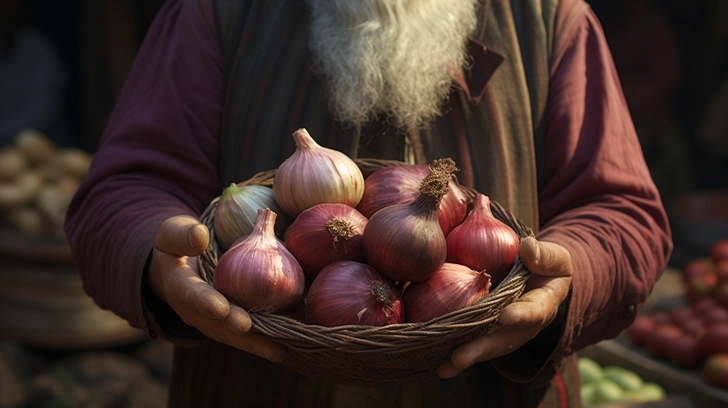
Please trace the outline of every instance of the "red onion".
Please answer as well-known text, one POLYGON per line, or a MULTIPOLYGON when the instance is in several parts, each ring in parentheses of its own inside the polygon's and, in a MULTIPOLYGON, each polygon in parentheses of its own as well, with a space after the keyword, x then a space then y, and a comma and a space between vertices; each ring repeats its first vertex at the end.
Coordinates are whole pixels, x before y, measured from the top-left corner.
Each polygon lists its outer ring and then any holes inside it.
POLYGON ((303 269, 308 279, 313 279, 323 267, 335 261, 350 260, 360 262, 365 262, 364 252, 362 244, 362 235, 368 220, 352 206, 338 204, 319 204, 302 212, 289 227, 286 233, 285 244, 288 250, 296 257, 303 269))
POLYGON ((405 307, 405 322, 425 322, 454 311, 470 306, 490 293, 490 275, 484 271, 478 272, 463 265, 451 263, 445 263, 434 275, 425 281, 412 283, 407 287, 402 296, 405 307))
MULTIPOLYGON (((417 165, 395 166, 385 167, 374 172, 365 180, 364 194, 357 208, 365 217, 370 218, 374 213, 382 208, 395 204, 408 204, 415 201, 419 195, 419 188, 422 181, 429 173, 429 167, 423 163, 417 165)), ((440 203, 438 215, 438 221, 446 237, 457 225, 465 219, 470 200, 456 181, 450 179, 448 193, 444 196, 440 203)))
POLYGON ((228 251, 221 256, 214 272, 214 287, 223 294, 247 309, 259 309, 273 311, 281 311, 295 304, 303 295, 305 284, 305 277, 301 267, 295 258, 275 236, 274 227, 277 214, 268 208, 259 210, 252 233, 237 240, 228 251))
POLYGON ((334 262, 322 269, 311 285, 306 299, 307 323, 330 327, 348 325, 382 326, 392 324, 402 323, 404 315, 401 297, 395 286, 372 267, 366 264, 350 261, 334 262))
POLYGON ((476 270, 485 270, 490 274, 493 285, 498 285, 506 276, 515 262, 520 242, 520 238, 511 227, 494 217, 490 208, 490 198, 482 194, 475 196, 474 206, 463 223, 454 229, 447 237, 447 261, 464 265, 476 270))
POLYGON ((447 249, 445 237, 439 225, 437 217, 440 201, 447 192, 452 173, 456 168, 454 163, 450 158, 433 163, 431 173, 422 181, 419 197, 412 203, 391 205, 376 212, 369 220, 364 232, 364 248, 367 262, 388 278, 399 281, 422 281, 433 275, 445 262, 447 249))

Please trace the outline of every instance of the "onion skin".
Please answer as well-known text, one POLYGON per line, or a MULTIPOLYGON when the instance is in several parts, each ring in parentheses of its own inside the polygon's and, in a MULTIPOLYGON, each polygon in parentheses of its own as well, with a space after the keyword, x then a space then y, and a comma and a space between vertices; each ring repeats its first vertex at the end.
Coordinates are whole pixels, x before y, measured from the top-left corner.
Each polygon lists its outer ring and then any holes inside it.
POLYGON ((447 254, 446 240, 434 215, 426 212, 413 213, 413 204, 401 204, 387 207, 377 212, 368 222, 364 234, 364 247, 367 261, 383 274, 393 280, 418 282, 425 280, 431 276, 445 263, 447 254), (407 235, 401 232, 408 231, 407 235))
POLYGON ((287 248, 296 258, 302 267, 308 280, 314 279, 321 269, 332 262, 349 260, 365 263, 365 257, 362 242, 362 235, 368 221, 361 213, 354 208, 344 204, 319 204, 302 212, 290 226, 286 233, 285 244, 287 248))
POLYGON ((291 222, 281 211, 275 200, 273 190, 268 187, 257 185, 251 185, 239 186, 234 183, 224 189, 218 201, 213 220, 216 238, 222 250, 226 250, 237 240, 241 237, 250 234, 254 228, 258 210, 268 208, 277 214, 275 229, 277 235, 281 235, 291 222))
POLYGON ((273 188, 276 200, 283 211, 292 217, 296 217, 304 210, 321 203, 340 203, 355 207, 361 199, 364 191, 364 177, 359 168, 353 160, 341 152, 318 145, 305 129, 298 129, 293 135, 297 148, 295 152, 278 167, 273 183, 273 188))
POLYGON ((276 312, 289 308, 302 298, 305 287, 305 277, 302 269, 295 258, 275 236, 274 229, 276 214, 269 209, 258 210, 256 225, 252 233, 236 241, 230 249, 221 256, 214 272, 214 286, 219 292, 248 310, 262 310, 276 312))
POLYGON ((350 261, 334 262, 322 269, 310 287, 306 300, 306 319, 309 324, 331 327, 349 325, 381 326, 402 323, 404 316, 403 304, 399 293, 394 285, 372 267, 366 264, 350 261))
POLYGON ((490 209, 490 199, 481 193, 475 196, 473 208, 464 221, 447 236, 447 261, 464 265, 476 270, 485 270, 491 275, 492 283, 497 286, 507 275, 514 263, 518 253, 520 238, 511 227, 494 217, 490 209))
POLYGON ((392 280, 417 282, 428 279, 444 264, 447 256, 447 246, 444 234, 438 223, 437 216, 441 199, 447 193, 452 173, 457 170, 451 158, 435 161, 431 166, 431 173, 421 182, 419 198, 409 204, 396 204, 381 209, 370 218, 364 232, 364 248, 367 261, 377 270, 392 280))
MULTIPOLYGON (((429 174, 429 167, 423 163, 418 165, 390 166, 382 168, 374 172, 366 178, 363 196, 357 208, 365 217, 369 218, 380 209, 395 204, 408 204, 414 202, 419 195, 419 187, 424 178, 429 174)), ((446 236, 465 219, 470 201, 469 197, 464 193, 458 183, 450 179, 448 191, 440 203, 438 214, 438 221, 443 232, 446 236)))
POLYGON ((434 275, 425 281, 412 283, 407 287, 402 296, 405 307, 405 322, 425 322, 435 318, 461 309, 470 306, 490 293, 490 276, 485 271, 477 272, 465 266, 446 262, 434 275))

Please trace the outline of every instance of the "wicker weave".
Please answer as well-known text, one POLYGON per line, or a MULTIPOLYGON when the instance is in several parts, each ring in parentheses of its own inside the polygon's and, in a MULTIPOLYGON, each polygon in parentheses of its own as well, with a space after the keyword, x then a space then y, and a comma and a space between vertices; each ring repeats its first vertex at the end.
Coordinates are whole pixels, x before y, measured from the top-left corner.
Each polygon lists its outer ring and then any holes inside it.
MULTIPOLYGON (((338 383, 365 386, 372 386, 416 380, 435 378, 438 365, 447 360, 455 348, 488 332, 499 318, 502 309, 521 295, 530 274, 518 257, 508 276, 489 295, 474 305, 442 316, 427 322, 398 324, 379 327, 349 325, 336 327, 327 327, 304 324, 292 318, 270 313, 250 313, 252 324, 251 331, 263 334, 286 346, 288 350, 285 360, 281 363, 284 367, 315 378, 338 383)), ((213 283, 214 271, 220 251, 214 236, 213 222, 217 199, 210 203, 200 220, 209 228, 212 237, 210 246, 200 258, 200 266, 208 283, 213 283)), ((512 227, 520 237, 533 236, 533 232, 496 202, 491 199, 491 209, 495 217, 512 227)), ((405 163, 370 159, 356 159, 357 163, 365 177, 380 168, 405 163)), ((275 175, 275 169, 257 174, 239 185, 257 184, 271 186, 275 175)), ((462 188, 472 197, 477 193, 471 189, 462 188)))

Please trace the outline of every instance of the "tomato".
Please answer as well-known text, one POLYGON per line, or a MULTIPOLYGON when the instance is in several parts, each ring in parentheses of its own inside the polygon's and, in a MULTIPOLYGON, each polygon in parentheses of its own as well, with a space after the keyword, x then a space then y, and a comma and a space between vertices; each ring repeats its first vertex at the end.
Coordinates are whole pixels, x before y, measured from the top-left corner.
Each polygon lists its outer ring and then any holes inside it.
POLYGON ((715 354, 728 353, 728 323, 716 323, 707 327, 704 335, 698 340, 698 347, 701 353, 705 358, 715 354))
POLYGON ((713 244, 710 249, 710 255, 711 259, 715 262, 725 259, 728 259, 728 239, 720 239, 713 244))
POLYGON ((671 343, 667 344, 667 356, 670 361, 679 366, 684 367, 695 367, 699 365, 703 357, 698 347, 698 339, 688 334, 683 334, 682 336, 671 343))
POLYGON ((683 335, 682 329, 672 324, 664 324, 657 327, 656 328, 647 339, 646 345, 651 355, 658 358, 663 358, 667 356, 667 351, 669 344, 673 343, 683 335))
POLYGON ((697 301, 690 306, 695 311, 697 315, 702 315, 708 312, 716 307, 717 303, 714 298, 704 298, 697 301))
POLYGON ((714 292, 713 297, 717 303, 725 308, 728 308, 728 281, 724 281, 717 286, 714 292))
POLYGON ((701 316, 706 325, 711 325, 717 323, 728 323, 728 309, 722 307, 722 306, 718 306, 701 316))
POLYGON ((728 354, 717 354, 708 358, 703 364, 702 369, 702 373, 706 381, 707 382, 712 385, 728 389, 728 354))
POLYGON ((638 315, 633 323, 628 327, 627 332, 628 336, 635 345, 645 345, 652 332, 653 332, 656 326, 655 321, 649 315, 638 315))
POLYGON ((713 271, 713 261, 709 258, 698 258, 700 259, 695 259, 688 262, 682 267, 683 277, 686 282, 694 276, 700 276, 713 271))
POLYGON ((688 299, 692 302, 694 302, 702 298, 711 296, 717 284, 717 275, 712 271, 705 274, 690 277, 686 283, 686 287, 688 299))

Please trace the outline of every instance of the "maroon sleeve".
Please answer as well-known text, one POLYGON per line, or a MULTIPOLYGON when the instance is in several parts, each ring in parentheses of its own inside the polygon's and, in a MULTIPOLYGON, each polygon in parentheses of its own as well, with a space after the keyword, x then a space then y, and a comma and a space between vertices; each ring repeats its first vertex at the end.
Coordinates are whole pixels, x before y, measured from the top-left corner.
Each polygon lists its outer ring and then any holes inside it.
POLYGON ((175 321, 178 317, 162 304, 148 305, 155 298, 142 294, 144 268, 149 256, 155 232, 163 220, 174 215, 198 215, 220 191, 217 174, 223 93, 222 54, 216 38, 210 0, 167 0, 153 22, 133 64, 124 87, 110 118, 88 175, 74 198, 68 213, 66 229, 74 258, 83 280, 85 289, 100 307, 110 309, 153 337, 159 336, 184 338, 199 335, 196 331, 175 321), (165 333, 159 324, 179 331, 165 333))
POLYGON ((564 2, 578 5, 562 16, 562 30, 555 41, 548 103, 543 182, 539 197, 542 228, 538 238, 564 246, 571 253, 574 272, 571 292, 555 325, 549 328, 512 357, 522 365, 505 364, 510 358, 495 363, 500 371, 513 380, 543 383, 551 378, 565 356, 586 346, 617 335, 631 323, 666 265, 672 246, 668 221, 658 192, 649 174, 602 29, 592 11, 581 0, 564 2))

